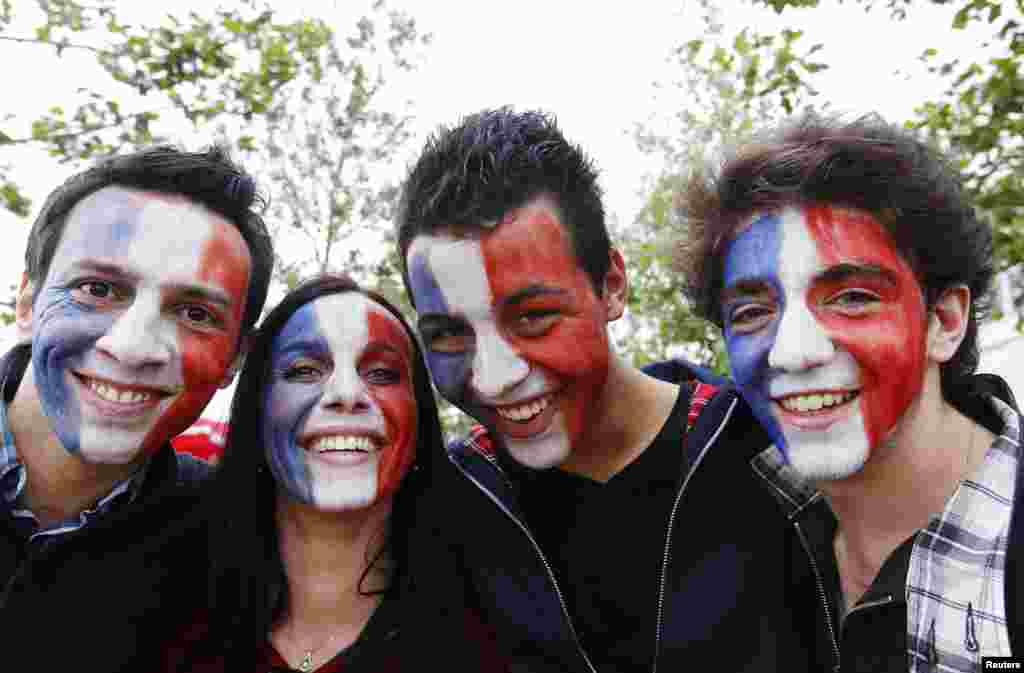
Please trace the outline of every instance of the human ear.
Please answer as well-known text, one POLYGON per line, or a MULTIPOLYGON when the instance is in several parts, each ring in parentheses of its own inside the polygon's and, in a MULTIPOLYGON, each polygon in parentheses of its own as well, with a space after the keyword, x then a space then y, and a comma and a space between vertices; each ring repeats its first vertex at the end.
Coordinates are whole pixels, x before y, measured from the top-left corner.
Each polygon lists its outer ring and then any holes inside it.
POLYGON ((16 296, 15 303, 15 323, 18 341, 27 341, 31 339, 33 310, 34 284, 29 278, 27 273, 23 272, 16 296))
POLYGON ((620 318, 624 312, 628 297, 628 280, 625 270, 624 258, 618 249, 612 248, 609 254, 609 266, 604 278, 602 299, 605 305, 606 313, 606 320, 610 322, 620 318))
POLYGON ((969 321, 971 306, 971 293, 968 287, 961 284, 946 289, 934 304, 929 314, 928 321, 927 348, 929 358, 934 362, 943 363, 951 359, 963 341, 969 321))

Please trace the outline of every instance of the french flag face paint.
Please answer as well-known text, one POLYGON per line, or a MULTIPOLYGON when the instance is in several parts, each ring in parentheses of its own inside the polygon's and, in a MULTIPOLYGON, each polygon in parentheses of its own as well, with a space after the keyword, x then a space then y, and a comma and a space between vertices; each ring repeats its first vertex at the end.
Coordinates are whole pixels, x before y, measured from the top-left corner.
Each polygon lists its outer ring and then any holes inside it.
POLYGON ((226 376, 236 353, 247 294, 251 261, 247 247, 238 230, 218 215, 179 196, 108 186, 83 199, 71 212, 47 274, 32 306, 32 370, 41 404, 64 448, 88 462, 125 464, 154 451, 193 423, 226 376))
POLYGON ((722 306, 725 336, 733 375, 745 398, 794 467, 811 479, 839 479, 859 471, 922 391, 926 358, 926 307, 922 288, 885 228, 867 212, 820 205, 756 214, 730 243, 724 259, 722 306))
POLYGON ((394 494, 416 457, 417 407, 412 379, 413 347, 402 326, 387 310, 358 292, 322 296, 296 310, 273 340, 270 381, 264 400, 262 435, 270 468, 281 490, 293 499, 331 512, 363 508, 394 494))
POLYGON ((607 309, 576 260, 556 209, 542 198, 505 216, 493 229, 477 239, 422 235, 413 240, 407 253, 410 285, 419 316, 419 328, 432 377, 442 396, 495 432, 516 462, 538 470, 564 463, 588 424, 593 424, 609 369, 610 349, 606 331, 607 309))

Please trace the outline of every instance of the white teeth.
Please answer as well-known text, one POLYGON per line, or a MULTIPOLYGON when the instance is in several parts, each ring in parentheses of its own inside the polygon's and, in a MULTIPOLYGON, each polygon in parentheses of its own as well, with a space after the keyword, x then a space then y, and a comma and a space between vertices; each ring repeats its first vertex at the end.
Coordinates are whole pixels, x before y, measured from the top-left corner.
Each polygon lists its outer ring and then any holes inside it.
POLYGON ((373 441, 367 436, 333 435, 319 437, 310 445, 310 449, 317 452, 338 451, 354 451, 367 453, 373 451, 375 447, 373 441))
POLYGON ((114 402, 127 403, 136 403, 145 401, 150 399, 150 394, 137 391, 125 390, 119 390, 114 386, 89 379, 88 384, 89 388, 98 396, 105 400, 114 402))
POLYGON ((814 411, 844 403, 856 396, 856 391, 847 391, 840 393, 828 393, 791 396, 780 400, 780 404, 787 410, 801 412, 814 411))
POLYGON ((546 409, 551 402, 551 396, 547 395, 529 403, 514 407, 496 407, 497 413, 502 417, 506 419, 520 422, 528 420, 536 416, 546 409))

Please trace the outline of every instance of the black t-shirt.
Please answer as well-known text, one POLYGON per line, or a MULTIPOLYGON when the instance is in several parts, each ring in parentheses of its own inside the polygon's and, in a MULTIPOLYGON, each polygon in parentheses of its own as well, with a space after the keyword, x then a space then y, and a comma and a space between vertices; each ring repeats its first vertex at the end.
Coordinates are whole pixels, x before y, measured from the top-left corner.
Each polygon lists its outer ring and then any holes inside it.
POLYGON ((605 484, 557 469, 533 472, 521 478, 521 501, 529 524, 553 568, 580 641, 597 670, 650 671, 654 652, 659 583, 669 515, 680 482, 686 414, 685 396, 680 396, 664 426, 649 447, 635 460, 605 484))

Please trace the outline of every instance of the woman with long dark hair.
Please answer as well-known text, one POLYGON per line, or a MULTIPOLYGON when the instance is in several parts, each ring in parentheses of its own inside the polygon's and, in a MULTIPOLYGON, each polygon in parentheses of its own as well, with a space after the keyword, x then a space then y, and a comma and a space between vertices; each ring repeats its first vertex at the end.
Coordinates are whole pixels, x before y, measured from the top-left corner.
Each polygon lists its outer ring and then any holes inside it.
POLYGON ((443 514, 429 495, 445 459, 435 399, 417 341, 401 313, 382 296, 340 275, 321 275, 300 285, 267 315, 253 341, 235 393, 223 461, 209 485, 210 568, 208 608, 173 638, 165 653, 166 669, 181 671, 391 671, 432 668, 432 662, 446 670, 506 670, 493 649, 493 638, 466 605, 456 562, 437 536, 443 514))

